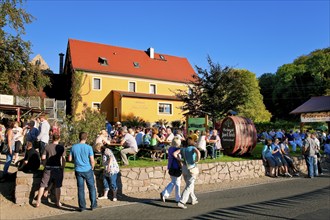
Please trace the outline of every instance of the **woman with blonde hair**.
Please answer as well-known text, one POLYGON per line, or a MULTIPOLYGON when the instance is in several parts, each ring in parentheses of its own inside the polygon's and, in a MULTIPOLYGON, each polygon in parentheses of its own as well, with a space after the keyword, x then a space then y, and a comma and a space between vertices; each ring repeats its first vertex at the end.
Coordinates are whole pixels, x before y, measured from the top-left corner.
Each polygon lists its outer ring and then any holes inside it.
POLYGON ((181 164, 174 158, 173 153, 180 148, 181 144, 181 142, 180 137, 174 137, 172 141, 171 146, 168 150, 168 163, 167 168, 168 168, 171 179, 171 181, 160 194, 160 197, 163 202, 165 202, 165 199, 169 197, 174 187, 175 189, 175 202, 179 202, 181 197, 180 194, 181 175, 181 164), (180 170, 179 172, 170 173, 171 168, 172 169, 176 170, 180 170))
MULTIPOLYGON (((159 150, 165 151, 165 149, 159 146, 159 142, 160 143, 164 142, 159 138, 158 133, 158 129, 155 127, 151 128, 152 134, 150 142, 150 148, 153 150, 161 151, 159 150)), ((160 160, 160 158, 155 156, 157 153, 156 152, 154 153, 150 156, 154 159, 160 160)))

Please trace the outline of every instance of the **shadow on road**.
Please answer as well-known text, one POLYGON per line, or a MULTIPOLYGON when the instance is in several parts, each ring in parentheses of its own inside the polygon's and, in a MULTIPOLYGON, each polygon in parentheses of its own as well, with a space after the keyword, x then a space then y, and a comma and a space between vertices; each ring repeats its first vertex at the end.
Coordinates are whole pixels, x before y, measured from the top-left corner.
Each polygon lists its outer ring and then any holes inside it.
POLYGON ((272 218, 291 219, 289 218, 285 218, 281 215, 275 215, 267 214, 267 210, 269 210, 275 207, 283 208, 285 207, 287 208, 298 204, 302 204, 306 201, 313 197, 314 199, 319 197, 324 199, 324 195, 330 195, 330 186, 324 188, 306 193, 290 197, 272 200, 267 201, 258 203, 227 208, 223 208, 212 211, 205 214, 194 217, 188 218, 196 220, 219 219, 236 219, 238 218, 243 219, 248 214, 256 216, 262 219, 272 218))

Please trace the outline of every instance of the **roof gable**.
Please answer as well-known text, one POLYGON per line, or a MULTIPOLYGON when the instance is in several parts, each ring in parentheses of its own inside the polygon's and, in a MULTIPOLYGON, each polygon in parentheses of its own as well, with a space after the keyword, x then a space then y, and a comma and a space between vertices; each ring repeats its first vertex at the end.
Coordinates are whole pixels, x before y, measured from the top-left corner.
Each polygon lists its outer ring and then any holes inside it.
POLYGON ((71 57, 72 66, 74 70, 80 70, 94 72, 129 76, 134 77, 154 79, 178 82, 188 82, 192 80, 192 75, 195 74, 194 70, 186 58, 184 58, 168 55, 156 53, 154 55, 154 59, 150 58, 149 54, 145 51, 126 48, 102 44, 83 41, 70 39, 68 45, 69 54, 71 57), (102 60, 106 59, 108 65, 100 65, 100 58, 102 60))
POLYGON ((316 97, 313 97, 289 113, 292 114, 296 114, 314 112, 325 112, 330 111, 330 96, 320 96, 316 97))

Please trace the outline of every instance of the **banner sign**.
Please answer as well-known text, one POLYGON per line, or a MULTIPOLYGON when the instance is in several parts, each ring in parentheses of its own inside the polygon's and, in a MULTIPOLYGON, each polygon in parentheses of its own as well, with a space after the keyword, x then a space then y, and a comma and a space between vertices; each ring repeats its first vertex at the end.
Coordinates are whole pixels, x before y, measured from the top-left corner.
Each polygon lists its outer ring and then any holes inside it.
POLYGON ((301 122, 326 122, 330 121, 330 112, 319 112, 317 113, 302 113, 301 116, 301 122))
POLYGON ((1 93, 0 98, 0 104, 11 105, 15 104, 14 103, 14 96, 10 95, 2 95, 1 93))
POLYGON ((194 130, 198 129, 196 130, 204 131, 205 129, 205 118, 188 118, 188 133, 190 130, 194 130))

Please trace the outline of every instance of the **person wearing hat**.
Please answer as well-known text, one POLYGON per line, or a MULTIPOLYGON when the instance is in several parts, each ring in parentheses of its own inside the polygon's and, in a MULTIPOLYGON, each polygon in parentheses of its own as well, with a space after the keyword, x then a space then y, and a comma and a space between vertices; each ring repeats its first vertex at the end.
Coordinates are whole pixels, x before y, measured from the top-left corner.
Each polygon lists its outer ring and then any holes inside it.
POLYGON ((46 145, 48 145, 49 140, 50 136, 49 138, 50 125, 47 120, 45 114, 41 114, 39 117, 40 121, 39 128, 39 135, 37 137, 37 141, 41 142, 39 144, 40 149, 39 150, 40 156, 42 155, 45 149, 46 145))
POLYGON ((129 163, 126 155, 129 154, 135 154, 138 152, 138 148, 136 140, 131 134, 129 134, 126 128, 122 128, 119 131, 121 137, 122 135, 122 139, 120 143, 120 144, 125 148, 120 151, 122 161, 124 166, 127 166, 129 163))

